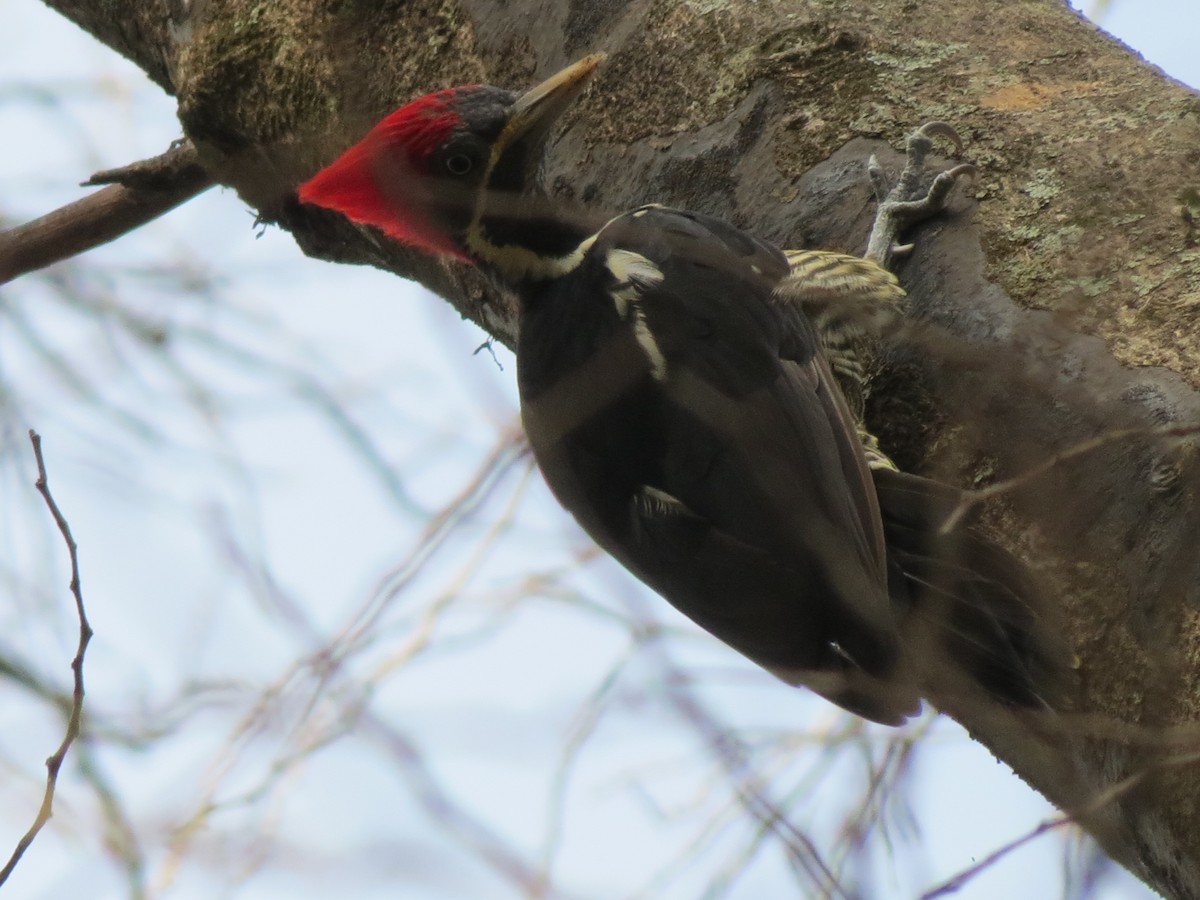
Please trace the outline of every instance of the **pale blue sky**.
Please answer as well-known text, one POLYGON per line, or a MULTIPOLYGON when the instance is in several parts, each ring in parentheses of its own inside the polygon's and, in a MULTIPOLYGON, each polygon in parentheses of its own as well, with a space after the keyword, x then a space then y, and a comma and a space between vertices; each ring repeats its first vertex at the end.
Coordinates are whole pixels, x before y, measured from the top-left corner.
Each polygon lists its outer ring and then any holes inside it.
MULTIPOLYGON (((1099 24, 1176 79, 1194 86, 1200 84, 1200 4, 1193 0, 1113 0, 1103 5, 1104 11, 1099 24)), ((1100 5, 1094 0, 1072 0, 1072 5, 1089 15, 1100 5)))

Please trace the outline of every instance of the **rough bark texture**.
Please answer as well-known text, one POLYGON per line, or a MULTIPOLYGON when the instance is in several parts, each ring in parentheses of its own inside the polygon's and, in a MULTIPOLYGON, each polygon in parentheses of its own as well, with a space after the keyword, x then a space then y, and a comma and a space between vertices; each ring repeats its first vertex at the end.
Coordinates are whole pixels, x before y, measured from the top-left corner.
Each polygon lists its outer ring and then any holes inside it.
MULTIPOLYGON (((616 211, 650 199, 715 213, 782 244, 861 250, 871 212, 862 160, 925 120, 949 120, 964 134, 981 175, 952 215, 918 235, 918 251, 901 271, 917 317, 938 327, 897 351, 871 406, 872 421, 904 466, 971 487, 1006 478, 1112 428, 1200 423, 1199 252, 1190 211, 1200 153, 1200 101, 1053 0, 779 0, 753 3, 716 0, 192 0, 78 0, 50 4, 135 62, 178 98, 180 119, 208 171, 270 219, 292 230, 306 253, 381 266, 421 281, 508 343, 514 335, 512 306, 465 269, 420 257, 295 203, 292 189, 390 109, 419 92, 454 83, 483 80, 520 88, 585 52, 605 50, 612 56, 551 151, 546 184, 558 197, 616 211)), ((1200 740, 1200 671, 1200 476, 1191 444, 1141 437, 1112 441, 1032 478, 988 511, 988 523, 1053 585, 1081 665, 1077 709, 1053 729, 967 708, 949 710, 1048 798, 1081 816, 1111 854, 1168 897, 1200 897, 1200 769, 1187 755, 1200 740)))

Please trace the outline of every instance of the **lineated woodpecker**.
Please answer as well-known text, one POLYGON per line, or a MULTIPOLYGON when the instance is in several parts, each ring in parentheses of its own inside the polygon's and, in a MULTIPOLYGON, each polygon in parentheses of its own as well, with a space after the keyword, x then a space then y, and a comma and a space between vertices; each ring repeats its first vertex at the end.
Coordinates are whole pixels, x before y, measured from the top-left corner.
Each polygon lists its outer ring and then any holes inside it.
POLYGON ((334 210, 399 242, 474 265, 515 292, 520 301, 517 359, 523 422, 538 463, 555 495, 599 545, 699 625, 790 684, 804 684, 847 709, 879 722, 897 724, 916 711, 923 693, 937 697, 968 683, 1008 705, 1045 709, 1065 663, 1038 615, 1036 588, 1014 557, 962 527, 943 536, 937 527, 961 497, 954 488, 897 472, 849 408, 822 346, 823 338, 849 391, 862 393, 851 308, 878 312, 904 296, 892 275, 868 260, 821 252, 785 253, 713 217, 653 205, 636 209, 597 225, 548 201, 536 188, 538 170, 552 126, 584 88, 603 57, 582 59, 523 95, 480 84, 438 91, 399 108, 298 190, 299 201, 334 210))

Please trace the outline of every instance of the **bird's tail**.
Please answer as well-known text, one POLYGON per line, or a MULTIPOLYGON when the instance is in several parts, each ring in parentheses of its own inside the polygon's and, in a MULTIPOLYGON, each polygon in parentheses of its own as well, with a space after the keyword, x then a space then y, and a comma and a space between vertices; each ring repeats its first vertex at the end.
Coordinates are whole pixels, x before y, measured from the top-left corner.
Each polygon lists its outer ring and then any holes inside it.
MULTIPOLYGON (((1031 573, 1014 556, 962 523, 943 533, 942 526, 959 507, 963 492, 947 485, 890 469, 873 469, 887 543, 890 593, 905 612, 905 640, 918 664, 928 656, 946 657, 990 697, 1010 706, 1060 710, 1073 677, 1072 654, 1031 573)), ((933 700, 945 696, 957 686, 939 681, 926 686, 933 700)))

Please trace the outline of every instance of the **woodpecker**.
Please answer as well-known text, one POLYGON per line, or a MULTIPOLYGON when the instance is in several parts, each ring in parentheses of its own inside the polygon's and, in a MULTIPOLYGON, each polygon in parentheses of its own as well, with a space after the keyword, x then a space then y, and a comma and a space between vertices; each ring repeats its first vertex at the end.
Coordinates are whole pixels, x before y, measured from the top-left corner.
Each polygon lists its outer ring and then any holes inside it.
POLYGON ((788 254, 717 218, 653 204, 602 221, 557 207, 538 191, 538 172, 552 127, 584 89, 603 57, 597 54, 578 61, 525 93, 475 84, 437 91, 402 106, 297 190, 300 202, 335 211, 400 243, 476 266, 519 298, 518 375, 523 423, 537 462, 555 496, 603 549, 697 624, 786 682, 803 685, 865 718, 896 725, 917 711, 932 682, 966 682, 985 696, 1013 707, 1046 708, 1050 681, 1061 665, 1039 619, 1036 588, 1015 557, 961 527, 943 535, 938 527, 962 496, 952 488, 899 472, 882 454, 839 388, 860 396, 864 376, 835 321, 849 297, 878 312, 904 297, 893 275, 868 260, 817 251, 788 254))

